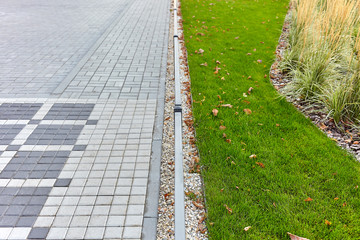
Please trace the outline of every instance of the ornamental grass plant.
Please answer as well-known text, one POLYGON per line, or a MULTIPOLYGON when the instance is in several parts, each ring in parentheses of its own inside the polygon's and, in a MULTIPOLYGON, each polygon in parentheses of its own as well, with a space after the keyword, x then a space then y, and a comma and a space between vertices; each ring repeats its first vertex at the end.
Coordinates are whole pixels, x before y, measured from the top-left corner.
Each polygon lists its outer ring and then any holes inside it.
POLYGON ((293 96, 298 97, 309 103, 315 103, 324 106, 330 117, 336 122, 343 121, 353 123, 359 123, 360 113, 360 86, 359 82, 360 52, 360 37, 359 30, 360 26, 359 22, 360 18, 360 1, 352 0, 294 0, 292 3, 291 22, 289 36, 289 47, 284 54, 284 60, 280 65, 282 71, 288 73, 292 81, 285 89, 286 93, 293 96))

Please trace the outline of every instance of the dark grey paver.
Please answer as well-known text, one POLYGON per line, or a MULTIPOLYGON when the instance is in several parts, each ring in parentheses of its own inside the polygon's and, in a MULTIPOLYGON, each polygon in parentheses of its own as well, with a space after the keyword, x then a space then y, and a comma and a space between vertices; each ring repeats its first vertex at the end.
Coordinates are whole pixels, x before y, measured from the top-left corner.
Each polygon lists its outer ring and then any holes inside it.
POLYGON ((16 155, 13 157, 0 174, 0 179, 26 179, 57 178, 61 171, 71 151, 47 151, 43 152, 37 151, 38 152, 24 151, 18 151, 16 155))
POLYGON ((28 236, 28 239, 45 239, 49 231, 49 228, 32 228, 32 229, 28 236))
POLYGON ((44 120, 87 120, 89 117, 94 107, 94 104, 74 104, 66 103, 68 104, 55 103, 47 114, 44 118, 44 120))
POLYGON ((25 143, 25 145, 74 145, 84 125, 49 125, 43 124, 38 126, 29 137, 25 143), (62 140, 61 144, 58 143, 62 140))
POLYGON ((23 128, 26 126, 24 125, 16 124, 18 125, 1 125, 0 128, 0 145, 9 145, 23 128))
POLYGON ((57 179, 54 185, 54 187, 68 187, 70 184, 72 179, 57 179))
POLYGON ((0 120, 30 120, 36 113, 40 108, 43 104, 35 103, 4 103, 0 105, 0 120))

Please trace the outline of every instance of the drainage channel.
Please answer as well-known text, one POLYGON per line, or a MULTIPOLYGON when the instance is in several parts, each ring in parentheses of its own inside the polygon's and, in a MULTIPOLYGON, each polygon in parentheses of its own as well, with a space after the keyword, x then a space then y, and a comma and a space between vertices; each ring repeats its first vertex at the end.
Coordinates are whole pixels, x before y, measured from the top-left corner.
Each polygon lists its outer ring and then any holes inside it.
POLYGON ((173 38, 174 42, 174 67, 175 95, 174 118, 174 125, 175 133, 174 131, 175 143, 175 208, 175 240, 185 240, 185 215, 184 192, 184 180, 183 167, 182 132, 182 117, 181 94, 180 78, 179 57, 179 43, 178 34, 177 11, 177 7, 178 3, 177 0, 174 0, 174 7, 173 11, 174 17, 174 34, 173 38))

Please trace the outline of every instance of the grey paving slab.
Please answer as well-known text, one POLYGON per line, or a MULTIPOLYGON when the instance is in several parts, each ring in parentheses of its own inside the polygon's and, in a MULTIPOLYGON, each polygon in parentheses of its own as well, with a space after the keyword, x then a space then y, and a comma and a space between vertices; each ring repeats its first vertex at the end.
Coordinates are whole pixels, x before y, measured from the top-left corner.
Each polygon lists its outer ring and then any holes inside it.
POLYGON ((161 132, 169 18, 169 0, 82 0, 46 1, 4 0, 0 7, 0 30, 2 34, 0 41, 0 83, 2 87, 0 91, 0 239, 153 239, 156 225, 156 214, 159 159, 161 151, 161 132))

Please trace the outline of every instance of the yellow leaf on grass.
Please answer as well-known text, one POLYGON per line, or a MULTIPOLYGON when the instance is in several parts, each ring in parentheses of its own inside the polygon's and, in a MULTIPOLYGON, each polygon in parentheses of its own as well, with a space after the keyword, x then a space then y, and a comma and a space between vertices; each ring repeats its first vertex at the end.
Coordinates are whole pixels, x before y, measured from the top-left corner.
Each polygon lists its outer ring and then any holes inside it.
POLYGON ((332 223, 329 221, 325 219, 325 224, 328 226, 330 226, 332 223))

